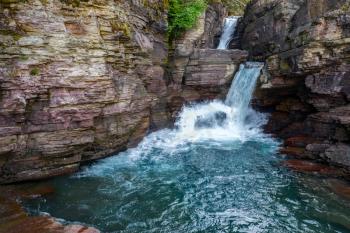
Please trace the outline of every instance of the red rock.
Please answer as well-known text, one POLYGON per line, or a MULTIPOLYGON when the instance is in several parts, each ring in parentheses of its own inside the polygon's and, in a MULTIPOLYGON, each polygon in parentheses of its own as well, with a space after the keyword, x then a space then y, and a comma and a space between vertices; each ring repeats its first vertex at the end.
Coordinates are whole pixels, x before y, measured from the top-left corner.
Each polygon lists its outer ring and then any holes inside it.
POLYGON ((328 166, 324 164, 317 163, 305 160, 298 160, 294 159, 296 160, 287 160, 283 162, 282 161, 282 165, 292 170, 299 172, 312 173, 316 173, 324 175, 332 175, 337 176, 341 175, 341 171, 338 169, 328 166))
POLYGON ((314 138, 307 136, 294 136, 296 137, 291 137, 286 139, 284 143, 286 146, 293 147, 304 147, 304 148, 309 144, 314 143, 316 140, 314 138))
POLYGON ((304 156, 303 155, 305 151, 305 149, 304 148, 296 147, 290 147, 288 146, 280 149, 280 153, 285 154, 291 156, 300 158, 304 156))
POLYGON ((99 233, 101 232, 96 229, 91 227, 89 227, 78 225, 69 225, 64 228, 64 233, 99 233))
POLYGON ((23 198, 33 197, 33 195, 46 195, 52 193, 53 189, 48 186, 35 186, 30 189, 30 186, 24 185, 14 185, 10 186, 0 186, 0 233, 48 233, 97 233, 101 232, 92 227, 88 227, 79 225, 69 225, 65 226, 58 222, 53 218, 49 216, 29 216, 24 210, 18 201, 23 198))

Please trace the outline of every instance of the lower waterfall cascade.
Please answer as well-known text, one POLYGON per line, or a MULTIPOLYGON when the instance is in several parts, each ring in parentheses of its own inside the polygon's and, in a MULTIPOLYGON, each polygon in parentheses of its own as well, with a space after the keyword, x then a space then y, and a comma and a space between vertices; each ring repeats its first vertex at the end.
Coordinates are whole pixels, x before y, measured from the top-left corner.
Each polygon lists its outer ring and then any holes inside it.
POLYGON ((271 232, 301 233, 308 232, 320 233, 345 232, 349 225, 350 208, 349 203, 328 191, 329 181, 316 177, 293 173, 278 165, 283 159, 278 153, 279 143, 261 131, 261 126, 266 122, 267 116, 250 108, 249 103, 257 78, 262 66, 258 63, 241 65, 237 73, 225 102, 219 100, 185 106, 179 115, 174 129, 165 129, 150 134, 136 147, 85 167, 76 175, 56 178, 48 182, 55 188, 56 193, 50 196, 37 198, 24 203, 29 212, 35 215, 49 214, 65 223, 78 223, 93 226, 106 233, 129 232, 244 232, 248 233, 271 232))
MULTIPOLYGON (((279 164, 285 159, 278 151, 280 142, 263 132, 262 127, 267 121, 268 115, 256 111, 249 105, 264 63, 247 62, 241 65, 233 80, 226 99, 186 104, 178 115, 174 128, 159 130, 148 135, 136 146, 116 155, 82 167, 81 171, 74 175, 55 178, 46 182, 55 188, 55 194, 24 201, 24 206, 32 215, 49 215, 64 223, 76 223, 95 227, 105 233, 132 233, 139 232, 156 233, 160 232, 189 233, 210 232, 268 233, 320 233, 347 232, 350 228, 350 204, 342 198, 329 191, 333 181, 322 177, 292 172, 279 164)), ((231 17, 226 20, 218 49, 227 49, 237 24, 238 17, 231 17)))

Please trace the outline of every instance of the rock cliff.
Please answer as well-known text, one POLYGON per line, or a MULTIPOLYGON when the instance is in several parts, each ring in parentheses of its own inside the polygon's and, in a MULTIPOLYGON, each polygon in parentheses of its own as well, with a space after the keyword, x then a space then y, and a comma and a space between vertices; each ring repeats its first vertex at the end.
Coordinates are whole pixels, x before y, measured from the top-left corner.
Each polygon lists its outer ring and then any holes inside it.
MULTIPOLYGON (((77 169, 80 162, 103 157, 134 144, 144 136, 152 120, 151 111, 158 111, 155 107, 165 93, 166 86, 163 78, 164 70, 162 66, 167 60, 167 48, 165 36, 166 26, 166 2, 161 0, 145 1, 118 1, 96 0, 92 1, 58 0, 31 0, 25 1, 5 0, 0 3, 0 160, 0 181, 5 182, 41 178, 71 172, 77 169)), ((167 119, 157 117, 158 123, 167 119)))
POLYGON ((257 93, 255 103, 257 107, 263 108, 273 112, 266 130, 286 139, 286 147, 283 151, 287 154, 298 157, 315 159, 335 165, 350 169, 350 63, 350 1, 343 0, 253 0, 247 8, 244 19, 240 26, 242 47, 249 51, 251 59, 267 61, 267 67, 270 75, 265 76, 257 93))
POLYGON ((187 32, 174 45, 169 54, 166 32, 167 26, 167 1, 159 0, 138 1, 133 0, 110 1, 106 0, 1 0, 0 6, 0 184, 26 180, 39 179, 69 173, 77 170, 82 162, 101 158, 136 145, 149 130, 169 126, 184 103, 223 96, 227 91, 238 63, 246 59, 247 53, 240 51, 222 51, 218 53, 212 50, 220 34, 226 11, 222 4, 211 4, 200 19, 196 28, 187 32))

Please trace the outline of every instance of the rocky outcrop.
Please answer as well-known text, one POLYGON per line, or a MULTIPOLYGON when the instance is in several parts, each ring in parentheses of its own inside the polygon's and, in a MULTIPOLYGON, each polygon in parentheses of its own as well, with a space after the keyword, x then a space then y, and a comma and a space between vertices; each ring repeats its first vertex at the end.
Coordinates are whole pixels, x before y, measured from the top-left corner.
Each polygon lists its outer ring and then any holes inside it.
POLYGON ((208 7, 206 12, 200 17, 196 26, 190 30, 186 31, 181 37, 174 41, 173 48, 170 55, 170 64, 169 68, 171 81, 169 87, 169 93, 168 100, 171 116, 175 116, 185 103, 198 100, 204 100, 222 98, 226 95, 234 75, 240 63, 246 60, 248 55, 247 51, 237 50, 216 50, 223 26, 224 20, 227 15, 226 9, 220 4, 213 4, 208 7))
MULTIPOLYGON (((189 59, 183 69, 181 79, 173 82, 169 87, 169 93, 168 100, 170 108, 170 112, 172 116, 175 116, 185 103, 201 100, 221 99, 225 97, 231 84, 234 74, 237 70, 241 62, 245 61, 248 55, 246 51, 238 50, 227 50, 205 49, 199 49, 195 48, 192 54, 185 58, 181 58, 177 57, 175 63, 184 59, 189 59)), ((178 72, 178 70, 174 70, 174 72, 178 72)))
POLYGON ((164 64, 167 60, 167 47, 165 38, 166 26, 166 6, 164 1, 157 0, 149 1, 109 1, 105 0, 91 1, 30 0, 26 1, 9 0, 0 2, 0 182, 9 182, 47 177, 74 171, 79 167, 80 162, 103 157, 137 143, 146 133, 150 124, 157 125, 165 124, 167 117, 158 105, 166 94, 166 84, 164 80, 164 64))
MULTIPOLYGON (((350 81, 350 49, 350 3, 346 0, 284 0, 280 1, 274 0, 265 1, 259 0, 254 0, 248 7, 243 21, 239 28, 243 31, 241 41, 242 47, 250 52, 251 59, 266 60, 270 75, 262 80, 261 87, 257 92, 255 103, 257 107, 267 109, 273 113, 266 130, 286 139, 303 138, 304 143, 298 143, 288 147, 287 151, 299 157, 316 159, 349 169, 350 149, 349 107, 350 81)), ((294 140, 287 140, 286 143, 294 140)))
POLYGON ((213 51, 221 32, 223 20, 227 13, 222 4, 211 4, 199 20, 197 27, 185 33, 183 37, 176 41, 169 55, 166 35, 167 19, 167 1, 157 0, 144 1, 70 0, 5 0, 0 3, 0 183, 5 183, 44 178, 73 172, 77 170, 82 162, 98 159, 136 145, 148 131, 169 126, 184 103, 220 97, 226 93, 238 64, 247 58, 247 53, 242 51, 213 51))

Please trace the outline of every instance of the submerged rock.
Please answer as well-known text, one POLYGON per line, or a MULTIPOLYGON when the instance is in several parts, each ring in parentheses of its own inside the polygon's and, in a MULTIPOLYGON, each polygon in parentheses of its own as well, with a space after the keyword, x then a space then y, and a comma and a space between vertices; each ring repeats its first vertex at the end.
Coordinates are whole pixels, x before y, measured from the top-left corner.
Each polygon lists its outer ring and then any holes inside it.
POLYGON ((22 184, 24 185, 1 186, 0 189, 0 233, 16 233, 20 232, 27 233, 35 233, 39 232, 52 233, 100 233, 100 231, 95 228, 81 225, 63 225, 55 219, 49 216, 30 216, 23 208, 19 202, 25 199, 41 196, 45 196, 54 192, 53 187, 37 184, 22 184))
POLYGON ((287 160, 283 162, 282 161, 282 165, 294 171, 305 173, 313 173, 322 175, 333 176, 340 176, 344 174, 341 171, 334 167, 331 167, 325 164, 318 163, 306 160, 292 159, 291 160, 287 160))
POLYGON ((326 181, 329 185, 332 191, 338 195, 339 195, 346 198, 350 199, 350 185, 349 183, 342 180, 336 179, 330 179, 326 181))
POLYGON ((223 127, 226 123, 227 118, 227 114, 224 112, 216 112, 209 115, 203 116, 198 116, 195 124, 195 128, 211 128, 219 126, 219 127, 223 127))

